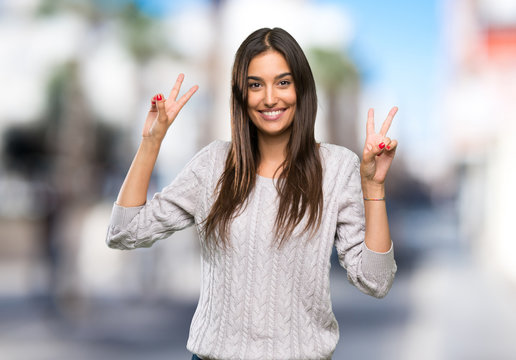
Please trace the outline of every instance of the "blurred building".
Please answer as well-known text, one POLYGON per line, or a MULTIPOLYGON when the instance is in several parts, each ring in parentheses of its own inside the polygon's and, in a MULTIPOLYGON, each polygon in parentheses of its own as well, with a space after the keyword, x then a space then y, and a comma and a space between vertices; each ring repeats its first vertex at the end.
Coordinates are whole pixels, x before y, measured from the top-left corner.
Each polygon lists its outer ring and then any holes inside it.
POLYGON ((461 187, 460 199, 461 233, 463 240, 471 243, 475 254, 488 266, 495 269, 516 284, 516 264, 512 256, 516 251, 516 237, 513 232, 516 197, 514 189, 516 175, 513 150, 516 138, 516 2, 509 0, 459 0, 445 3, 446 11, 445 35, 448 40, 447 51, 450 59, 449 80, 443 101, 449 128, 449 140, 453 145, 453 156, 460 167, 461 187))

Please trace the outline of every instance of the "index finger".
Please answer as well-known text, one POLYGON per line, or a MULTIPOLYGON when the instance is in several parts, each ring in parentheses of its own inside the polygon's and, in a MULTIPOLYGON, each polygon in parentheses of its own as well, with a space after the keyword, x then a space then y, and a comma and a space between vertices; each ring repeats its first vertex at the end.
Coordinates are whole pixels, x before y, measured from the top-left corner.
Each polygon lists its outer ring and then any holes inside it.
POLYGON ((179 109, 181 109, 191 97, 198 89, 199 87, 196 85, 191 88, 190 88, 188 92, 183 95, 177 102, 179 106, 179 109))
POLYGON ((182 74, 179 74, 175 83, 171 91, 170 90, 169 98, 174 100, 175 101, 176 100, 180 90, 182 82, 183 82, 184 78, 184 74, 180 73, 182 74))
POLYGON ((386 119, 382 125, 380 132, 380 134, 384 137, 385 137, 392 123, 392 121, 394 117, 398 110, 398 109, 395 105, 390 111, 386 119))

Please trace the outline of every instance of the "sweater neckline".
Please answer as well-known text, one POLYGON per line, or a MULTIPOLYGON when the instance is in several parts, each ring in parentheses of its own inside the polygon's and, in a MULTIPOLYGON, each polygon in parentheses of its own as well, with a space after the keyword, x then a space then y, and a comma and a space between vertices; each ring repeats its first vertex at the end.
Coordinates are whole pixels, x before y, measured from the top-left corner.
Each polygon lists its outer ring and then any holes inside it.
MULTIPOLYGON (((256 181, 257 185, 258 183, 266 185, 270 185, 275 186, 275 180, 277 179, 261 176, 263 175, 256 174, 256 181)), ((322 148, 326 149, 328 148, 327 143, 322 142, 320 143, 319 144, 319 150, 322 148)), ((322 153, 320 153, 321 157, 321 162, 324 163, 324 157, 322 153)))
POLYGON ((256 182, 258 184, 269 185, 274 186, 275 184, 275 180, 277 179, 265 177, 258 174, 257 173, 256 182))

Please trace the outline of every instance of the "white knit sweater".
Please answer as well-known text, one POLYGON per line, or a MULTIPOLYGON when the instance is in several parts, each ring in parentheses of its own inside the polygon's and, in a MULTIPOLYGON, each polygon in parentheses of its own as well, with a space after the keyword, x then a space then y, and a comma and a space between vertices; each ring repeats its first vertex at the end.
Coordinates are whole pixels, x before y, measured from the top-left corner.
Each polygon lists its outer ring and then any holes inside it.
MULTIPOLYGON (((366 247, 364 241, 364 214, 358 156, 345 148, 322 143, 320 150, 323 168, 324 207, 321 225, 315 237, 308 239, 309 234, 299 231, 280 249, 275 245, 273 228, 278 202, 274 180, 258 176, 255 188, 249 198, 245 210, 233 221, 230 232, 230 248, 223 250, 200 238, 202 266, 201 290, 198 305, 191 324, 187 349, 206 359, 330 359, 339 338, 338 325, 331 307, 329 276, 332 247, 336 246, 340 263, 346 270, 350 282, 365 293, 377 297, 384 297, 391 286, 396 270, 392 247, 388 253, 376 253, 366 247)), ((155 241, 167 238, 174 232, 192 225, 198 226, 208 214, 215 198, 214 189, 224 167, 229 142, 216 141, 201 150, 170 185, 166 187, 143 207, 125 208, 115 204, 107 237, 107 243, 111 248, 128 249, 151 246, 155 241)), ((303 221, 298 228, 303 229, 303 221)))

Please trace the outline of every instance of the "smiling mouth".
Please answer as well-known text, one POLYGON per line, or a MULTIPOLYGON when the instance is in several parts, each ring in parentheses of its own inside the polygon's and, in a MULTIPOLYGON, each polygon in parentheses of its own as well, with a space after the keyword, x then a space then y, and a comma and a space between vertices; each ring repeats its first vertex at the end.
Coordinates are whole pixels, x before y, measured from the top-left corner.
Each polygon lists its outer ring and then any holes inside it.
POLYGON ((265 120, 276 120, 280 118, 282 114, 287 110, 285 109, 276 109, 272 110, 265 110, 259 111, 262 116, 265 120))

